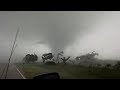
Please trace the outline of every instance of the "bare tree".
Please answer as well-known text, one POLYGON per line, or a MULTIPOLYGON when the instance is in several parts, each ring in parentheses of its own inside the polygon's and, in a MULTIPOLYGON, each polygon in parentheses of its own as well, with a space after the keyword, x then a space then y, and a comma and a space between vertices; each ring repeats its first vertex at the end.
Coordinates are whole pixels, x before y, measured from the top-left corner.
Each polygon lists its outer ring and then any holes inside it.
POLYGON ((66 57, 68 58, 64 57, 60 59, 63 60, 63 64, 65 65, 66 63, 70 58, 70 56, 66 57))

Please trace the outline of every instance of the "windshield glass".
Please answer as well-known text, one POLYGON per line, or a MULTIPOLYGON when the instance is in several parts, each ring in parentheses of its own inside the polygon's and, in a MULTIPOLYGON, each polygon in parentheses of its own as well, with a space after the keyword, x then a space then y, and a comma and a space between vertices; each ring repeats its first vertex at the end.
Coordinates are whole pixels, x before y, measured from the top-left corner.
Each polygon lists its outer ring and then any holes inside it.
POLYGON ((43 79, 47 78, 74 79, 112 79, 116 79, 120 78, 120 39, 119 41, 120 35, 120 11, 63 11, 0 11, 0 41, 1 39, 0 48, 0 79, 32 79, 38 76, 43 79), (44 76, 39 76, 41 75, 46 75, 44 76), (55 77, 54 75, 59 75, 55 77), (57 74, 53 74, 53 72, 57 74))

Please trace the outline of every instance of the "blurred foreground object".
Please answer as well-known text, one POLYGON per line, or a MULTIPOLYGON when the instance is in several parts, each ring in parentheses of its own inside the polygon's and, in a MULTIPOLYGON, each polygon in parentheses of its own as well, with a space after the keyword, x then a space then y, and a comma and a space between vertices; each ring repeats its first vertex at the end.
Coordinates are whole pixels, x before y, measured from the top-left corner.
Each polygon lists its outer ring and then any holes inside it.
POLYGON ((58 73, 54 72, 53 73, 49 73, 40 75, 34 77, 33 79, 60 79, 60 77, 58 73))

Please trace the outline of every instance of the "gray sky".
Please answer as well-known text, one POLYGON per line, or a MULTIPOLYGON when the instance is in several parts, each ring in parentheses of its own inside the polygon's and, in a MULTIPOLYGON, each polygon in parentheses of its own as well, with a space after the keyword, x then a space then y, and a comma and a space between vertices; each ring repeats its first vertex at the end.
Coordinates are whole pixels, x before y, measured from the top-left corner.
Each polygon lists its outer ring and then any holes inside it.
POLYGON ((0 49, 0 53, 1 61, 3 60, 7 60, 10 54, 10 51, 12 46, 16 31, 19 25, 20 31, 17 40, 18 47, 17 47, 15 52, 13 56, 13 58, 18 58, 22 57, 28 53, 33 53, 35 52, 39 57, 44 53, 51 52, 55 53, 60 51, 63 50, 67 56, 68 55, 73 56, 73 57, 94 51, 98 52, 99 54, 98 58, 107 59, 120 59, 120 12, 118 11, 88 11, 37 11, 0 11, 0 42, 1 40, 0 49))

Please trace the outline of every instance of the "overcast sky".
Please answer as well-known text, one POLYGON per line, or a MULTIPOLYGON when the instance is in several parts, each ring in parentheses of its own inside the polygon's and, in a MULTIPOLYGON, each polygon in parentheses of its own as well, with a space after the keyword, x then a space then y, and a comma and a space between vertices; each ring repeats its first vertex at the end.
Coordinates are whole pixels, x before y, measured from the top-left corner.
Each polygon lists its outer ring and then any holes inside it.
POLYGON ((13 55, 13 59, 25 56, 28 53, 33 53, 35 52, 40 58, 43 53, 51 52, 55 53, 63 50, 67 56, 68 55, 69 55, 74 57, 78 55, 81 55, 94 51, 98 52, 99 54, 98 58, 107 59, 120 59, 120 12, 118 11, 68 11, 18 11, 0 11, 0 53, 1 61, 3 60, 7 60, 10 54, 10 52, 16 32, 19 26, 20 31, 17 40, 18 47, 16 49, 14 54, 13 55))

